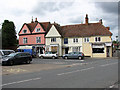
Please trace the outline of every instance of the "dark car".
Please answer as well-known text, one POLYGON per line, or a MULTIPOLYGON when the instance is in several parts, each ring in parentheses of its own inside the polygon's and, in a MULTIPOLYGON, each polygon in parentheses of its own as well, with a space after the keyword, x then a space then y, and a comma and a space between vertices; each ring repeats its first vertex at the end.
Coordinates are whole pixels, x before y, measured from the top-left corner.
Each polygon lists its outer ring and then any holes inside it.
POLYGON ((21 63, 25 63, 29 64, 32 60, 32 56, 28 53, 20 52, 16 52, 18 53, 12 53, 7 56, 2 58, 2 65, 7 65, 5 64, 9 65, 12 65, 21 63))
POLYGON ((81 52, 71 52, 62 56, 64 57, 62 58, 66 59, 71 58, 84 59, 84 54, 81 52))

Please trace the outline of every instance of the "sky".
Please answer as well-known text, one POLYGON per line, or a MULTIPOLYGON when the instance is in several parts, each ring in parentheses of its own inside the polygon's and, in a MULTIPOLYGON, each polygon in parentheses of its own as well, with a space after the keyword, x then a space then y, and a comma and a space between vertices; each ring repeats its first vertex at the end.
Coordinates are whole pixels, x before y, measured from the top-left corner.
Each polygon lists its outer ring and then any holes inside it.
POLYGON ((19 32, 21 28, 24 23, 30 23, 33 16, 33 20, 35 20, 36 17, 39 22, 49 22, 53 23, 54 21, 59 24, 62 25, 78 24, 86 22, 85 21, 85 15, 88 14, 89 20, 90 23, 94 23, 99 21, 101 18, 103 22, 103 25, 106 27, 110 27, 110 30, 113 34, 112 39, 115 40, 118 35, 118 1, 116 0, 114 0, 114 3, 112 0, 108 0, 104 1, 100 0, 95 1, 95 0, 91 1, 93 0, 55 0, 2 0, 0 4, 0 29, 4 20, 6 20, 13 21, 16 27, 17 37, 19 32))

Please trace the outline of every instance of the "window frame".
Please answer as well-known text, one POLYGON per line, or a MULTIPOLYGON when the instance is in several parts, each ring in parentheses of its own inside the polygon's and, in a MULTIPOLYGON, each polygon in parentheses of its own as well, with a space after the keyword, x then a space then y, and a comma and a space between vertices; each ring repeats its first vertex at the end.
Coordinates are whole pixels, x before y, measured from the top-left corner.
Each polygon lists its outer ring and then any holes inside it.
POLYGON ((64 38, 64 44, 68 44, 68 38, 64 38))
POLYGON ((27 33, 27 29, 23 29, 25 30, 22 31, 24 34, 27 33), (26 31, 26 32, 25 33, 25 31, 26 31))
POLYGON ((89 38, 90 37, 86 37, 85 39, 84 37, 84 42, 86 42, 86 43, 90 41, 89 38))
POLYGON ((41 43, 41 37, 36 37, 36 43, 41 43))
POLYGON ((101 41, 101 37, 95 37, 95 42, 100 42, 101 41))
POLYGON ((40 32, 41 29, 40 28, 36 28, 35 31, 35 32, 40 32), (38 30, 39 30, 40 31, 38 31, 38 30))
POLYGON ((23 42, 24 44, 28 43, 28 38, 26 37, 23 38, 23 42))
POLYGON ((54 36, 52 39, 51 37, 51 42, 56 42, 56 38, 54 36))
POLYGON ((78 38, 73 38, 73 43, 78 43, 78 38))

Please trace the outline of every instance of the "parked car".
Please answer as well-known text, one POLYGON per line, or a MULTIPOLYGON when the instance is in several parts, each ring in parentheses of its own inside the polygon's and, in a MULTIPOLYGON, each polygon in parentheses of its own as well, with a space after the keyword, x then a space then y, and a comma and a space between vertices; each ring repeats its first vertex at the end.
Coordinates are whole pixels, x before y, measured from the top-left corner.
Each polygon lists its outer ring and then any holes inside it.
POLYGON ((63 55, 64 60, 65 59, 72 58, 84 59, 84 54, 81 52, 70 52, 70 53, 63 55))
POLYGON ((12 65, 20 63, 24 63, 24 62, 28 64, 32 61, 32 56, 28 53, 20 52, 16 52, 18 53, 12 53, 7 56, 2 58, 2 65, 12 65))
POLYGON ((14 50, 0 50, 0 58, 1 58, 8 55, 12 53, 16 53, 15 52, 14 50))
POLYGON ((56 53, 52 52, 45 52, 45 54, 39 54, 39 57, 42 58, 54 58, 52 59, 58 58, 58 55, 56 53))

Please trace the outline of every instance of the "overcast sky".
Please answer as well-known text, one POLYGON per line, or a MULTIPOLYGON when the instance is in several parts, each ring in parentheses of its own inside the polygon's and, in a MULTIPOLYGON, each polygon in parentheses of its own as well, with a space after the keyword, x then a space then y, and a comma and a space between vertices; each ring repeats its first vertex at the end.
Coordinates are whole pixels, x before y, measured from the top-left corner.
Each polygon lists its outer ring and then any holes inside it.
MULTIPOLYGON (((16 27, 16 31, 18 35, 18 33, 24 23, 30 23, 33 15, 33 19, 37 18, 39 22, 45 22, 50 21, 52 24, 54 21, 62 25, 73 24, 84 23, 85 20, 84 19, 86 14, 88 14, 89 20, 89 22, 98 22, 100 18, 101 19, 103 20, 103 24, 107 27, 108 25, 110 28, 110 30, 113 34, 112 38, 115 39, 115 36, 118 35, 118 2, 93 2, 95 1, 89 2, 90 1, 84 2, 87 0, 80 0, 79 2, 74 0, 69 1, 69 2, 65 0, 63 1, 64 0, 57 2, 59 1, 52 1, 52 2, 47 0, 47 1, 44 0, 44 2, 41 0, 2 0, 0 4, 0 24, 3 23, 5 19, 12 21, 13 21, 16 27)), ((1 29, 1 25, 0 27, 1 29)))

